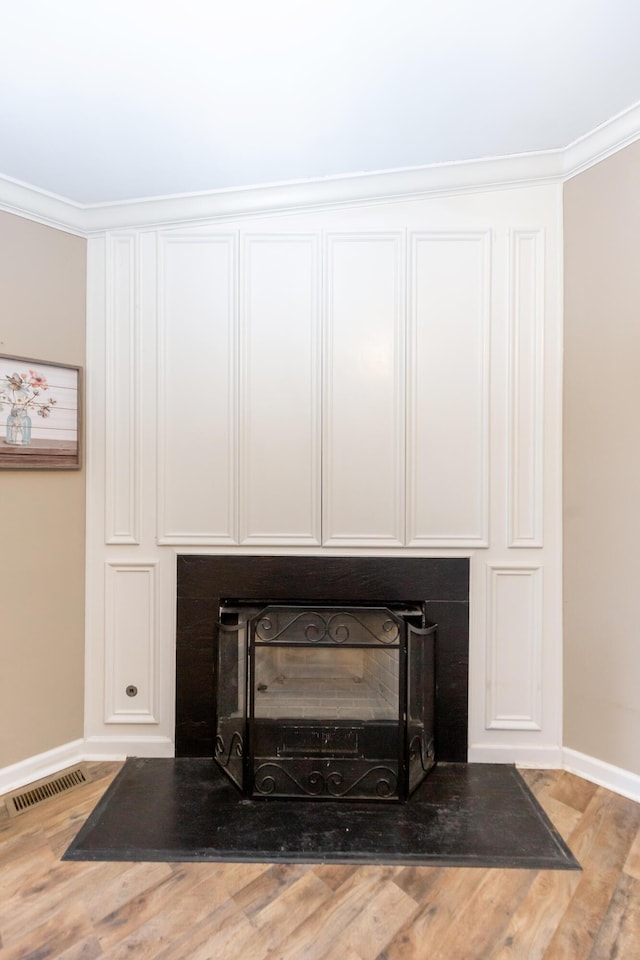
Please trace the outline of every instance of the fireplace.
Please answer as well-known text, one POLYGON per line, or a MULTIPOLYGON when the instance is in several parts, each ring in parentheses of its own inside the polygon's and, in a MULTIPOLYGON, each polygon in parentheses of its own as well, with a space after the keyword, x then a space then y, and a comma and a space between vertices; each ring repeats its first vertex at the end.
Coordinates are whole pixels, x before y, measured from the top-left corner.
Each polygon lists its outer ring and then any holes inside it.
POLYGON ((216 711, 215 760, 246 797, 265 798, 404 800, 423 780, 435 763, 435 625, 427 620, 424 604, 402 605, 237 602, 226 599, 221 606, 217 632, 214 690, 216 711))
MULTIPOLYGON (((177 560, 176 757, 215 757, 218 717, 232 712, 218 702, 214 685, 214 671, 219 671, 221 634, 217 624, 226 620, 229 627, 256 616, 268 606, 290 608, 310 607, 328 620, 339 610, 357 613, 368 608, 385 608, 408 634, 408 625, 429 631, 434 624, 438 625, 431 633, 435 690, 432 694, 434 754, 438 761, 459 762, 467 761, 469 618, 469 560, 465 558, 191 555, 181 555, 177 560)), ((359 725, 360 717, 335 717, 333 743, 324 723, 324 734, 305 721, 315 718, 294 716, 298 729, 291 749, 291 736, 283 742, 289 753, 306 746, 322 758, 322 736, 328 736, 327 749, 363 752, 363 734, 347 733, 340 728, 359 725)), ((267 679, 256 672, 254 696, 264 694, 268 700, 270 685, 285 673, 267 663, 267 679), (257 685, 266 683, 267 691, 257 691, 257 685)), ((364 668, 358 684, 360 666, 348 658, 342 661, 343 668, 358 666, 350 678, 354 688, 363 686, 364 668)), ((226 673, 231 684, 241 669, 239 653, 233 653, 226 673)), ((411 782, 400 778, 399 786, 392 789, 394 797, 410 792, 411 782)), ((429 735, 425 736, 424 766, 429 767, 429 735)), ((242 788, 256 795, 255 785, 245 784, 243 776, 242 788)), ((402 644, 411 640, 399 641, 399 677, 401 672, 402 644)), ((397 744, 403 736, 411 740, 409 731, 399 730, 397 744)), ((428 684, 423 667, 416 675, 428 684)), ((224 745, 228 751, 230 741, 227 734, 224 745)), ((237 647, 238 638, 228 629, 237 647)), ((368 667, 369 679, 374 668, 368 667)))

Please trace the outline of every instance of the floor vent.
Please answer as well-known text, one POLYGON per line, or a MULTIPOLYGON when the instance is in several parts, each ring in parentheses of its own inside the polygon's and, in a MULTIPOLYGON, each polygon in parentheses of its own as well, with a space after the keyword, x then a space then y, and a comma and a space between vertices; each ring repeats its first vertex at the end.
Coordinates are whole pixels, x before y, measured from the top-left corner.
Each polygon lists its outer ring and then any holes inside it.
POLYGON ((45 801, 91 781, 93 779, 84 764, 62 773, 41 780, 9 795, 4 798, 9 817, 14 817, 45 801))

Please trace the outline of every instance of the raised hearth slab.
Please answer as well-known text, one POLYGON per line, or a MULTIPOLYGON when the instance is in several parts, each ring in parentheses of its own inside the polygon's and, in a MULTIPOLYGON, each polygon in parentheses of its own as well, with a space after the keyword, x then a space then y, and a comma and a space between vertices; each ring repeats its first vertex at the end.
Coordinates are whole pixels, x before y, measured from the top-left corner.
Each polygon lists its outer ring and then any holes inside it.
POLYGON ((516 769, 509 765, 440 763, 407 803, 275 800, 245 800, 209 758, 179 758, 175 759, 129 759, 62 858, 68 861, 150 861, 173 862, 214 861, 371 863, 547 869, 580 869, 579 864, 542 810, 516 769))

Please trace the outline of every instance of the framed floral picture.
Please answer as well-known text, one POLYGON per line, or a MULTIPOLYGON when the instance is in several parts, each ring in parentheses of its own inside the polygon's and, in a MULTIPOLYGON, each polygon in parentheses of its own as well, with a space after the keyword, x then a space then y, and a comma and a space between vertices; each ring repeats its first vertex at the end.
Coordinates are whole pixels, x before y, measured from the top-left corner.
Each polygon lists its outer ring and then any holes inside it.
POLYGON ((81 465, 81 368, 11 356, 0 355, 0 468, 21 469, 79 469, 81 465))

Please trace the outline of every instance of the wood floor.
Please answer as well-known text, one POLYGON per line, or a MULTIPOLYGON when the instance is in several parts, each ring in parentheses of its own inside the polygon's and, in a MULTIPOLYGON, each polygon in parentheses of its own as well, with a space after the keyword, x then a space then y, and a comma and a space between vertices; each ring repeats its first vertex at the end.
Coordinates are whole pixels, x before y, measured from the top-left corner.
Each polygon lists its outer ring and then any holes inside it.
POLYGON ((525 779, 583 866, 583 872, 456 868, 414 868, 246 864, 82 863, 60 862, 60 857, 118 769, 120 764, 92 764, 97 780, 10 820, 0 803, 0 960, 93 960, 97 958, 145 960, 379 960, 588 960, 640 960, 640 805, 562 771, 524 771, 525 779))

